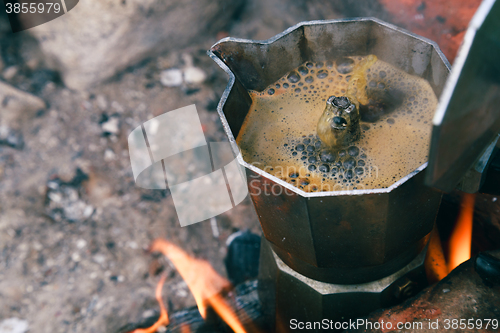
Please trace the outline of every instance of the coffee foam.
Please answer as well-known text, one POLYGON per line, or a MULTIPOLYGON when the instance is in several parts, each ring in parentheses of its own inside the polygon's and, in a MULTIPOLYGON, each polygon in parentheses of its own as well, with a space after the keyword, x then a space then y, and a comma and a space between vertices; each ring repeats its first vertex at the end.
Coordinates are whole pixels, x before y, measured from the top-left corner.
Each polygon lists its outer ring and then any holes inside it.
POLYGON ((413 171, 427 161, 431 130, 431 121, 437 105, 437 98, 426 80, 410 75, 381 60, 376 60, 367 69, 357 65, 366 63, 366 57, 348 57, 335 62, 317 63, 307 62, 284 76, 261 92, 249 91, 253 101, 237 139, 244 160, 307 192, 386 188, 413 171), (349 87, 349 83, 354 75, 358 76, 357 81, 364 84, 364 91, 358 92, 360 102, 368 97, 368 105, 360 105, 362 137, 350 147, 331 152, 321 143, 316 135, 316 126, 329 96, 345 96, 349 87), (359 79, 359 68, 363 68, 363 77, 359 79), (352 152, 357 149, 357 155, 349 154, 348 149, 352 152))

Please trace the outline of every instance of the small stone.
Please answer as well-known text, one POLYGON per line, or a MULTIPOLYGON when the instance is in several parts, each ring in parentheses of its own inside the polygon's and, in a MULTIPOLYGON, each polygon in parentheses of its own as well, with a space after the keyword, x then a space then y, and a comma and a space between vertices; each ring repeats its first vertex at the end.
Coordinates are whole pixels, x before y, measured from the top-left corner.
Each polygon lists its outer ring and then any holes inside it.
POLYGON ((83 213, 83 217, 86 218, 90 217, 93 213, 94 211, 94 209, 91 205, 87 205, 84 210, 83 213))
POLYGON ((62 200, 62 194, 58 192, 52 192, 48 193, 48 198, 55 203, 60 203, 62 200))
POLYGON ((40 64, 40 63, 39 59, 35 58, 33 58, 26 61, 26 65, 31 71, 35 71, 40 64))
POLYGON ((181 70, 173 68, 174 69, 170 69, 162 71, 160 75, 160 81, 164 86, 169 87, 176 87, 180 86, 183 82, 183 74, 181 70))
POLYGON ((188 84, 200 84, 204 82, 206 80, 207 76, 203 70, 197 67, 189 67, 184 69, 184 81, 188 84))
POLYGON ((119 129, 120 121, 118 117, 110 117, 107 121, 101 124, 101 127, 104 133, 107 133, 116 135, 119 133, 119 129))
POLYGON ((77 239, 76 246, 79 249, 84 249, 82 248, 86 247, 87 243, 84 239, 79 239, 78 241, 77 239))
POLYGON ((123 106, 116 101, 114 101, 111 103, 111 107, 119 113, 123 113, 125 110, 123 106))
POLYGON ((55 91, 56 87, 56 84, 53 82, 47 82, 43 89, 43 92, 46 93, 50 93, 54 91, 55 91))
POLYGON ((102 95, 98 95, 96 99, 96 103, 98 108, 102 111, 106 111, 108 107, 108 103, 106 97, 102 95))
POLYGON ((34 242, 33 244, 33 248, 37 251, 41 251, 43 249, 43 245, 38 242, 34 242))
POLYGON ((142 314, 142 318, 146 319, 152 317, 156 315, 156 311, 155 311, 152 309, 147 309, 149 310, 145 310, 142 314))
POLYGON ((103 264, 106 262, 106 257, 104 255, 100 254, 97 254, 93 256, 93 261, 97 263, 102 265, 103 264))
POLYGON ((71 256, 71 258, 74 262, 78 262, 82 259, 81 258, 80 254, 79 254, 75 252, 75 254, 74 252, 71 256))
POLYGON ((0 94, 2 122, 8 124, 17 120, 20 120, 22 116, 26 115, 33 118, 40 110, 44 110, 46 106, 45 102, 38 97, 13 87, 4 82, 0 81, 0 94))
POLYGON ((138 245, 135 241, 131 241, 129 242, 128 243, 128 247, 132 249, 138 249, 138 245))
POLYGON ((18 67, 16 66, 11 66, 9 67, 8 67, 3 71, 2 76, 3 76, 5 80, 10 80, 14 78, 18 71, 18 67))
POLYGON ((0 333, 24 333, 28 331, 29 325, 27 321, 14 317, 3 320, 3 321, 0 322, 0 333))
POLYGON ((19 150, 23 149, 24 145, 24 139, 22 134, 20 131, 9 128, 5 126, 0 126, 0 145, 5 145, 19 150))
POLYGON ((106 149, 104 155, 104 160, 108 162, 116 159, 116 156, 114 152, 110 149, 106 149))

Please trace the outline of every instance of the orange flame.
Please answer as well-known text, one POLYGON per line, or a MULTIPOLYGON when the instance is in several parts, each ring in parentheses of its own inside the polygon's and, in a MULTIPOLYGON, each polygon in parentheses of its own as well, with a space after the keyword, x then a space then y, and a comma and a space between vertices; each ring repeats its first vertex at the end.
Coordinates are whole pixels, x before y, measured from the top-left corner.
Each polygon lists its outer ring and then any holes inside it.
POLYGON ((475 194, 464 193, 460 211, 456 225, 451 235, 449 245, 449 255, 448 268, 449 272, 466 260, 470 259, 471 255, 472 228, 473 222, 473 216, 475 200, 475 194))
POLYGON ((202 318, 206 318, 208 305, 215 310, 218 314, 231 328, 236 333, 246 333, 245 329, 234 312, 221 296, 221 292, 230 289, 231 285, 229 281, 218 274, 207 261, 191 257, 183 250, 177 246, 163 239, 156 239, 151 246, 151 252, 161 252, 173 263, 193 294, 202 318))
POLYGON ((166 275, 163 275, 160 280, 156 288, 156 293, 155 291, 156 298, 160 306, 160 316, 158 320, 155 324, 150 327, 146 329, 136 329, 130 333, 153 333, 157 332, 158 328, 162 326, 165 326, 169 324, 169 320, 168 315, 166 309, 162 300, 161 294, 164 283, 166 279, 166 275))
POLYGON ((442 245, 439 236, 437 225, 435 224, 430 237, 428 248, 425 261, 425 270, 427 277, 429 283, 432 284, 437 282, 444 278, 448 273, 448 269, 445 258, 443 252, 442 245))

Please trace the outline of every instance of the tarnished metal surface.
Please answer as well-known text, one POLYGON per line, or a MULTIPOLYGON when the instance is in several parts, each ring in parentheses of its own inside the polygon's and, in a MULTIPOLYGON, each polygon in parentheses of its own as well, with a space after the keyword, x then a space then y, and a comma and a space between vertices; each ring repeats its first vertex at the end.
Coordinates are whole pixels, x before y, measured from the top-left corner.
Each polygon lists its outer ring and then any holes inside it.
MULTIPOLYGON (((266 238, 281 250, 280 256, 282 260, 301 273, 327 282, 344 283, 356 278, 358 283, 372 281, 378 278, 383 265, 387 265, 386 275, 392 273, 409 263, 417 253, 424 238, 431 230, 439 204, 441 195, 424 186, 421 171, 426 168, 427 162, 386 189, 381 189, 307 193, 251 165, 239 157, 239 162, 247 169, 247 180, 253 184, 249 189, 266 238), (343 270, 343 274, 322 273, 333 267, 343 270), (270 188, 280 188, 274 194, 264 195, 270 188), (363 268, 360 275, 358 268, 363 268)), ((449 64, 435 43, 378 20, 366 19, 319 21, 301 23, 266 41, 255 41, 230 38, 223 39, 212 47, 208 54, 229 74, 229 83, 217 108, 223 125, 234 150, 238 150, 235 140, 252 102, 247 90, 260 91, 288 72, 306 61, 326 61, 354 55, 363 56, 373 54, 382 60, 406 72, 426 79, 438 97, 441 93, 449 70, 449 64)))
POLYGON ((479 8, 472 20, 465 36, 444 91, 441 97, 433 122, 433 129, 426 183, 447 192, 453 190, 460 180, 478 158, 484 153, 484 149, 493 141, 500 130, 500 1, 485 0, 479 8))
POLYGON ((371 281, 393 273, 410 262, 422 249, 427 234, 431 231, 440 200, 441 195, 422 185, 423 174, 416 175, 390 193, 306 198, 300 195, 284 192, 280 195, 257 195, 274 186, 272 180, 249 172, 247 178, 259 181, 252 184, 250 191, 265 237, 272 243, 275 250, 288 265, 302 274, 321 281, 336 283, 361 283, 371 281))
MULTIPOLYGON (((425 287, 425 275, 423 267, 426 250, 422 251, 411 263, 398 271, 381 279, 367 283, 359 284, 330 284, 311 279, 296 272, 285 264, 270 247, 264 238, 261 247, 261 258, 259 278, 259 293, 264 313, 271 317, 275 314, 275 318, 268 318, 271 322, 275 322, 276 332, 290 332, 290 319, 298 319, 303 322, 310 321, 321 321, 325 319, 336 321, 344 321, 366 315, 371 312, 382 307, 391 306, 415 294, 425 287)), ((323 330, 312 330, 318 332, 323 330)))
POLYGON ((469 193, 475 193, 479 191, 484 183, 488 169, 489 164, 493 161, 493 155, 495 151, 495 147, 498 143, 499 135, 497 135, 493 142, 484 149, 482 153, 469 170, 467 170, 457 186, 456 189, 469 193))

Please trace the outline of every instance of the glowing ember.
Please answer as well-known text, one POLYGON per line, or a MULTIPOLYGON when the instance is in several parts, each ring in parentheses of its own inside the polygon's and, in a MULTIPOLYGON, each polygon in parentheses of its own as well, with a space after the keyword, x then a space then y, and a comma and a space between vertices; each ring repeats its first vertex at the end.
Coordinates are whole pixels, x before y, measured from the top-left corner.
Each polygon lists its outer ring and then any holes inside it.
POLYGON ((169 324, 169 320, 168 315, 166 309, 162 300, 161 294, 162 290, 166 277, 167 276, 163 275, 160 280, 156 288, 156 298, 160 306, 160 316, 158 320, 155 324, 150 327, 146 329, 137 329, 131 332, 132 333, 155 333, 158 329, 159 327, 168 325, 169 324))
POLYGON ((246 332, 243 326, 234 312, 225 301, 221 293, 230 289, 231 285, 229 281, 218 274, 207 261, 194 258, 188 255, 185 251, 173 244, 163 239, 156 239, 151 246, 151 252, 162 252, 174 265, 190 289, 194 297, 202 317, 206 319, 207 307, 209 306, 228 324, 235 333, 242 333, 246 332))
POLYGON ((180 329, 181 329, 181 333, 189 333, 191 332, 189 326, 187 324, 183 324, 180 329))
POLYGON ((456 225, 450 238, 449 247, 449 252, 448 271, 452 270, 466 260, 470 259, 471 253, 472 228, 473 222, 473 217, 475 198, 475 194, 464 193, 460 211, 456 225))

